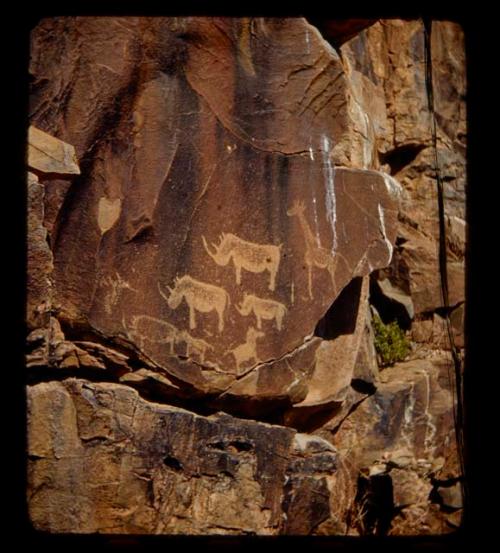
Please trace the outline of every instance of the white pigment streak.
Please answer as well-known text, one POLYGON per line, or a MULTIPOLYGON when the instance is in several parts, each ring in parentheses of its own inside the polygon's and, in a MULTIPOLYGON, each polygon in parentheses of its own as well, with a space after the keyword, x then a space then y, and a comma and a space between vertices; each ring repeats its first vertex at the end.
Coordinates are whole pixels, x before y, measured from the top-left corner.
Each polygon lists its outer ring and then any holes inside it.
POLYGON ((413 446, 410 439, 415 424, 413 420, 414 418, 414 409, 416 402, 416 398, 414 392, 414 383, 411 383, 409 394, 409 398, 408 402, 405 406, 404 411, 403 426, 402 430, 401 435, 409 451, 413 450, 413 446))
POLYGON ((317 206, 316 197, 314 194, 313 199, 314 220, 315 228, 316 239, 318 246, 321 243, 319 229, 319 225, 317 211, 317 206))
POLYGON ((369 121, 367 113, 362 109, 363 118, 364 116, 365 130, 365 135, 366 135, 363 139, 363 155, 364 159, 363 161, 365 169, 368 169, 371 163, 372 154, 372 150, 370 146, 370 142, 368 138, 369 134, 369 121))
POLYGON ((314 160, 313 150, 312 147, 309 147, 310 158, 313 162, 314 160))
POLYGON ((383 172, 379 172, 382 174, 386 188, 390 195, 394 197, 398 197, 402 195, 403 189, 401 185, 395 178, 388 174, 383 172))
POLYGON ((382 207, 380 203, 378 205, 378 210, 380 222, 381 227, 380 228, 389 253, 389 256, 388 263, 390 263, 392 259, 393 251, 393 246, 387 237, 386 232, 384 216, 384 212, 382 207))
POLYGON ((325 198, 327 219, 330 221, 333 236, 332 247, 332 254, 335 254, 337 247, 337 237, 336 224, 337 220, 336 205, 336 199, 334 183, 334 168, 331 161, 330 154, 330 143, 327 136, 323 134, 322 141, 323 165, 325 181, 326 193, 325 198))
POLYGON ((424 445, 425 451, 430 450, 437 431, 436 427, 432 421, 432 417, 430 412, 431 394, 431 386, 430 377, 429 373, 426 371, 424 372, 426 384, 426 405, 424 413, 426 420, 426 424, 424 441, 424 445))

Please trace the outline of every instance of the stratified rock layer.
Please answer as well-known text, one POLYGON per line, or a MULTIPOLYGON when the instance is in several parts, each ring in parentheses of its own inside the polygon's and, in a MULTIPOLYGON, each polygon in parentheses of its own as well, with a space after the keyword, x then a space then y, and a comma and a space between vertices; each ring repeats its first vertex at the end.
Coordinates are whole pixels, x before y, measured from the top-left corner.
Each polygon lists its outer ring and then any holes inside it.
POLYGON ((330 504, 334 502, 334 485, 337 462, 335 449, 323 439, 299 434, 292 429, 238 419, 222 414, 204 418, 182 409, 146 402, 128 386, 72 379, 64 381, 38 384, 28 389, 28 414, 32 422, 28 438, 30 501, 30 517, 38 530, 75 533, 261 534, 265 535, 281 533, 307 534, 329 519, 336 523, 330 504))

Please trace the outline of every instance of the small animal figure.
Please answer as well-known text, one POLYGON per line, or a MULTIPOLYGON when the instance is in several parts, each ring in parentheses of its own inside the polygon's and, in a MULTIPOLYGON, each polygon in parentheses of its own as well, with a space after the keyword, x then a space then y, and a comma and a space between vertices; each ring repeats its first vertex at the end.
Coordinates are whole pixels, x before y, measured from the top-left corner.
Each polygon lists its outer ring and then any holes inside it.
POLYGON ((146 342, 157 344, 169 344, 170 348, 170 354, 174 355, 174 347, 178 331, 175 326, 161 319, 146 315, 135 315, 131 317, 130 325, 123 324, 130 338, 132 339, 143 349, 146 342))
POLYGON ((287 309, 284 304, 273 300, 260 298, 252 294, 245 293, 243 301, 240 306, 236 305, 236 308, 241 315, 246 316, 250 315, 253 312, 257 320, 257 328, 262 329, 262 319, 267 320, 275 320, 278 330, 282 330, 282 322, 287 309))
POLYGON ((206 354, 208 350, 214 350, 214 347, 210 344, 203 340, 192 336, 186 331, 181 331, 178 335, 176 340, 178 343, 183 342, 186 344, 186 357, 191 357, 194 353, 198 356, 201 363, 204 363, 206 354))
POLYGON ((266 335, 252 326, 248 328, 246 335, 246 341, 235 348, 227 352, 227 354, 232 354, 235 360, 237 372, 240 373, 241 365, 249 361, 254 361, 256 364, 259 360, 256 353, 257 339, 264 337, 266 335))

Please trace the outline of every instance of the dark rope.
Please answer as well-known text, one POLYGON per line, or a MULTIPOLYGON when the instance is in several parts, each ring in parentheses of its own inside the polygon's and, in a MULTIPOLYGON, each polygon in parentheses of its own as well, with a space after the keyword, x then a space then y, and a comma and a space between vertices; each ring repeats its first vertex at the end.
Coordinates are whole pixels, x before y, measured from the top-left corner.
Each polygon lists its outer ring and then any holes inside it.
POLYGON ((439 266, 442 297, 445 310, 444 316, 453 363, 454 373, 454 379, 449 375, 452 392, 455 391, 456 399, 453 403, 453 412, 455 432, 461 473, 463 477, 462 494, 464 506, 467 500, 467 481, 465 477, 464 446, 464 438, 463 434, 464 424, 463 380, 462 363, 458 350, 455 344, 453 332, 449 314, 450 309, 448 283, 446 246, 447 242, 444 197, 444 191, 439 162, 437 139, 437 125, 434 104, 431 49, 431 37, 432 23, 430 19, 424 18, 425 56, 425 76, 428 105, 431 118, 431 125, 432 143, 434 152, 435 174, 437 186, 439 225, 439 266))

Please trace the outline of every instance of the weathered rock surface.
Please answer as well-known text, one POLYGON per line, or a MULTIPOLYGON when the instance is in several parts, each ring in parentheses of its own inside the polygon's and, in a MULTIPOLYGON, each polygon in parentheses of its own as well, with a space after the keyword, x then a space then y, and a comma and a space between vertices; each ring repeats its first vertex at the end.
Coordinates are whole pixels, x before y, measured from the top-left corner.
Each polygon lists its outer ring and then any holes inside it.
POLYGON ((303 18, 74 18, 44 18, 32 32, 30 71, 31 92, 28 156, 28 255, 27 336, 29 467, 28 506, 35 528, 51 532, 215 534, 428 534, 448 532, 461 524, 462 476, 454 437, 449 347, 445 316, 449 314, 456 347, 464 347, 465 169, 466 126, 463 33, 456 23, 433 22, 430 39, 439 164, 444 187, 450 309, 444 309, 437 256, 439 236, 434 152, 425 78, 424 28, 420 21, 324 21, 318 26, 334 48, 303 18), (379 370, 370 313, 374 306, 386 322, 397 318, 413 342, 407 362, 379 370))
POLYGON ((361 401, 352 413, 340 422, 334 417, 317 433, 332 442, 343 462, 344 479, 350 479, 353 486, 359 477, 364 480, 356 503, 351 506, 360 529, 365 532, 399 534, 405 535, 451 531, 456 525, 456 519, 448 520, 448 513, 441 511, 431 492, 434 486, 439 490, 439 481, 456 480, 462 476, 458 464, 453 423, 453 402, 448 373, 452 359, 446 356, 432 360, 414 360, 398 364, 383 371, 374 394, 361 401))
MULTIPOLYGON (((351 156, 353 166, 382 169, 395 176, 404 188, 398 226, 398 243, 389 269, 381 272, 380 279, 389 278, 392 284, 410 297, 416 315, 443 308, 437 252, 439 235, 434 151, 432 147, 431 122, 425 78, 424 26, 421 21, 384 20, 375 23, 342 45, 341 54, 352 89, 352 111, 358 113, 356 125, 352 129, 354 149, 351 156)), ((448 283, 451 307, 464 300, 465 206, 465 158, 466 136, 464 36, 460 26, 452 22, 434 21, 432 25, 431 42, 432 73, 436 118, 439 167, 444 185, 446 215, 448 223, 448 283)))
POLYGON ((181 409, 147 402, 127 386, 70 379, 62 382, 48 382, 29 387, 28 402, 30 424, 28 440, 30 498, 30 516, 36 529, 53 532, 85 533, 254 534, 309 534, 320 524, 335 518, 331 508, 335 497, 333 480, 337 467, 336 450, 322 438, 298 434, 292 429, 238 419, 220 413, 206 418, 181 409))
POLYGON ((28 165, 30 169, 44 173, 69 174, 80 174, 78 163, 73 146, 55 138, 31 125, 28 131, 28 165))
POLYGON ((43 206, 43 188, 35 174, 29 172, 27 176, 27 268, 28 272, 27 279, 27 303, 26 316, 27 326, 31 330, 48 324, 52 295, 52 289, 51 282, 49 277, 53 268, 53 257, 47 241, 47 231, 43 224, 44 211, 43 206))
POLYGON ((104 31, 102 19, 65 20, 65 36, 85 51, 85 65, 68 46, 64 63, 73 67, 71 75, 51 76, 44 60, 51 55, 60 20, 44 20, 34 33, 32 73, 44 72, 44 87, 33 94, 33 122, 73 143, 79 156, 85 159, 91 146, 92 155, 57 221, 57 237, 54 243, 54 304, 65 327, 81 326, 109 340, 127 341, 149 359, 152 371, 158 367, 193 391, 214 395, 226 391, 225 397, 261 395, 300 401, 307 395, 307 378, 313 361, 304 362, 302 349, 313 352, 319 341, 306 345, 319 321, 341 291, 354 278, 389 264, 395 242, 397 188, 385 174, 335 166, 335 145, 347 128, 345 77, 339 57, 304 20, 173 19, 108 19, 109 28, 119 30, 118 37, 104 31), (83 79, 95 92, 91 123, 82 128, 81 112, 91 110, 77 88, 83 79), (62 111, 46 111, 47 104, 54 106, 63 77, 71 94, 62 111), (131 54, 119 67, 105 59, 119 44, 131 54), (123 100, 118 113, 110 117, 118 95, 123 100), (144 55, 139 74, 130 69, 144 55), (104 135, 93 125, 97 120, 106 125, 104 135), (116 73, 120 73, 122 92, 116 91, 116 73), (135 34, 137 27, 145 31, 142 41, 135 34))

